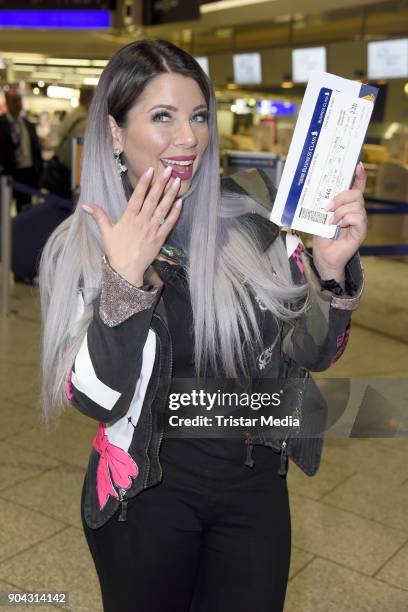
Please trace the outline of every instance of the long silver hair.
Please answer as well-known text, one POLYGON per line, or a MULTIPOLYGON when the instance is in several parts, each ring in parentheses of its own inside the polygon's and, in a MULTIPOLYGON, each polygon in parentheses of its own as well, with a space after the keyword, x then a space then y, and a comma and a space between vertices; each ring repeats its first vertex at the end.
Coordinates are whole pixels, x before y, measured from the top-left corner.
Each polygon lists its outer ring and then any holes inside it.
POLYGON ((307 284, 294 286, 286 253, 282 240, 275 240, 266 252, 262 253, 249 213, 268 214, 266 209, 249 197, 233 193, 221 193, 215 96, 210 81, 197 62, 190 55, 166 41, 145 40, 131 43, 118 51, 104 69, 91 104, 84 145, 79 202, 74 213, 53 232, 43 251, 40 267, 40 289, 43 325, 42 346, 42 419, 45 424, 55 424, 66 403, 65 386, 68 375, 92 317, 93 302, 99 291, 101 280, 102 244, 96 224, 81 208, 81 203, 96 203, 102 206, 114 223, 119 219, 127 205, 130 189, 118 174, 112 152, 113 146, 107 115, 113 116, 119 126, 125 127, 128 112, 151 79, 162 73, 173 72, 194 79, 202 91, 209 108, 209 143, 188 192, 184 195, 182 212, 169 240, 184 249, 188 256, 188 280, 193 314, 195 345, 194 350, 196 373, 204 376, 208 365, 212 371, 229 377, 246 376, 251 358, 262 345, 262 340, 253 299, 254 295, 275 316, 278 342, 282 320, 293 321, 307 309, 307 284), (80 291, 83 297, 84 308, 78 309, 80 291))

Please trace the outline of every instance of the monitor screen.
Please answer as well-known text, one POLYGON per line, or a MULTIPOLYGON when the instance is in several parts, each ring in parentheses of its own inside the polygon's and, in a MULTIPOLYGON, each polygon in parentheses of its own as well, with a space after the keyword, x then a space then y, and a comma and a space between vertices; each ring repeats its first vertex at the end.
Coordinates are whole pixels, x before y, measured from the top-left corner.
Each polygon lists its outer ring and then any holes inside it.
POLYGON ((308 81, 310 74, 313 70, 317 70, 325 72, 327 70, 326 51, 326 47, 313 47, 309 48, 292 49, 292 77, 294 82, 299 83, 303 83, 308 81))
POLYGON ((262 80, 261 59, 260 53, 246 53, 242 54, 233 54, 234 82, 238 84, 260 84, 262 80))
POLYGON ((195 57, 195 59, 199 64, 205 73, 209 76, 209 64, 208 57, 206 56, 198 56, 200 57, 195 57))
POLYGON ((394 78, 404 78, 408 77, 408 38, 403 39, 398 39, 383 41, 368 42, 368 79, 394 78))

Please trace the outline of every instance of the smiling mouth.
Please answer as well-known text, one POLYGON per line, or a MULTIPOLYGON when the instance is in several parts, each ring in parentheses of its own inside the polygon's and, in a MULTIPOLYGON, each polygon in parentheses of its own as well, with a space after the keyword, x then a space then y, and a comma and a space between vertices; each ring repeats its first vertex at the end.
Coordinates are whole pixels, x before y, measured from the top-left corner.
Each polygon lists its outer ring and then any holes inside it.
POLYGON ((197 156, 181 156, 176 158, 161 158, 161 163, 166 167, 170 166, 172 168, 172 172, 171 176, 174 178, 179 178, 182 180, 191 180, 193 171, 193 163, 197 156))
POLYGON ((186 170, 187 168, 193 164, 194 159, 186 160, 176 160, 168 158, 161 158, 161 161, 166 164, 171 166, 180 167, 180 169, 186 170))

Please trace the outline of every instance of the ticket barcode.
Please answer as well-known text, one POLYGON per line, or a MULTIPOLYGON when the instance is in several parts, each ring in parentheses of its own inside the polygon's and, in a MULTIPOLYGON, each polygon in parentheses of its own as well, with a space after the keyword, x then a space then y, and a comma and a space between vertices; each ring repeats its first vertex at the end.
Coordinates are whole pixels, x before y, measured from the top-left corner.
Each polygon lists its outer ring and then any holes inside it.
POLYGON ((321 223, 325 223, 328 216, 327 214, 317 211, 316 211, 301 207, 299 216, 305 219, 316 222, 321 223))

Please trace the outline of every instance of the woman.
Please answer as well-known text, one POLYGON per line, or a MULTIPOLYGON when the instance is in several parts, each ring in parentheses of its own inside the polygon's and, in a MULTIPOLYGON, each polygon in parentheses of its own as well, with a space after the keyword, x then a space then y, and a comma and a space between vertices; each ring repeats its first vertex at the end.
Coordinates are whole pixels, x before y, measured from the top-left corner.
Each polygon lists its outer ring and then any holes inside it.
MULTIPOLYGON (((356 307, 362 290, 362 274, 357 251, 367 232, 362 194, 365 178, 362 166, 357 168, 354 188, 338 195, 333 203, 334 219, 342 228, 339 241, 313 238, 314 260, 310 262, 296 234, 283 232, 267 219, 275 191, 262 173, 254 170, 220 181, 215 98, 210 82, 193 58, 166 41, 137 41, 118 51, 106 66, 93 99, 85 140, 80 203, 72 217, 53 234, 43 254, 40 281, 44 318, 43 365, 44 421, 60 414, 65 394, 77 409, 99 422, 82 491, 81 509, 84 532, 98 572, 105 612, 206 611, 249 610, 275 612, 283 610, 290 558, 290 515, 285 475, 288 454, 310 475, 317 471, 322 440, 273 439, 268 432, 243 428, 236 435, 194 438, 183 432, 177 439, 169 426, 169 398, 181 398, 180 390, 201 391, 209 380, 278 379, 280 375, 304 377, 306 368, 325 369, 343 352, 347 339, 351 310, 356 307)), ((310 423, 297 394, 295 408, 305 424, 310 423)), ((279 391, 291 393, 298 378, 279 391)), ((315 409, 321 427, 322 411, 315 409)))

